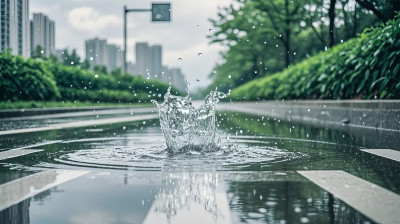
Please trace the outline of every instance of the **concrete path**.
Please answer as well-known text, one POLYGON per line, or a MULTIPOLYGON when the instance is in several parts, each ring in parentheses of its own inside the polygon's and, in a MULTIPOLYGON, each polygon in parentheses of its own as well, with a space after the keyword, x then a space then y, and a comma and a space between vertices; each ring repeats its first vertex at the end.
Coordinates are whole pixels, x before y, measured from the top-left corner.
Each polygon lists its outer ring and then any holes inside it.
POLYGON ((106 124, 120 123, 136 121, 147 120, 154 119, 158 117, 158 114, 150 114, 148 115, 142 115, 129 117, 125 117, 113 118, 93 120, 81 121, 63 123, 50 125, 49 126, 33 128, 21 129, 10 130, 4 131, 0 131, 0 136, 3 135, 20 134, 25 133, 38 132, 43 131, 56 130, 68 128, 73 128, 91 126, 108 125, 106 124))
POLYGON ((400 223, 400 196, 379 186, 347 173, 343 171, 330 170, 328 171, 323 170, 319 171, 296 171, 302 175, 347 204, 366 216, 375 222, 380 223, 396 224, 400 223))
POLYGON ((389 149, 362 149, 361 151, 376 155, 382 157, 393 160, 399 162, 400 162, 400 151, 397 151, 389 149))
POLYGON ((24 120, 29 120, 50 119, 63 118, 82 117, 86 116, 107 115, 118 115, 123 114, 130 115, 128 114, 149 113, 155 113, 157 110, 157 108, 151 107, 145 107, 143 108, 119 109, 99 110, 86 111, 78 112, 70 112, 51 114, 40 115, 26 116, 18 117, 0 118, 0 121, 12 121, 17 120, 15 121, 24 120))
POLYGON ((88 171, 82 171, 60 170, 48 170, 34 174, 0 185, 0 211, 20 202, 37 194, 60 184, 68 181, 88 173, 88 171))
POLYGON ((0 161, 21 156, 37 152, 44 151, 40 149, 13 149, 15 150, 0 151, 0 161))

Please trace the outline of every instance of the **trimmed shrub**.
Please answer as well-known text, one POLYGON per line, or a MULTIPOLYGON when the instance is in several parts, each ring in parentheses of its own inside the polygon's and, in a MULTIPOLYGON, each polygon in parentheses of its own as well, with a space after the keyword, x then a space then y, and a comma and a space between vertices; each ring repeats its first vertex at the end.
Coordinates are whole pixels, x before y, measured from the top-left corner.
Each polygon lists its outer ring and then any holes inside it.
MULTIPOLYGON (((25 59, 19 56, 11 55, 9 51, 0 52, 0 101, 34 100, 39 101, 57 100, 64 101, 81 101, 104 102, 120 102, 124 103, 149 102, 150 99, 161 100, 168 88, 168 84, 155 80, 147 80, 140 76, 120 75, 108 75, 97 73, 77 67, 63 65, 49 61, 30 59, 25 59)), ((172 87, 172 93, 177 94, 181 94, 181 92, 172 87)))
POLYGON ((43 63, 43 62, 32 59, 24 59, 19 56, 12 56, 9 51, 0 52, 0 101, 12 100, 52 100, 58 98, 60 95, 52 74, 47 70, 43 63))

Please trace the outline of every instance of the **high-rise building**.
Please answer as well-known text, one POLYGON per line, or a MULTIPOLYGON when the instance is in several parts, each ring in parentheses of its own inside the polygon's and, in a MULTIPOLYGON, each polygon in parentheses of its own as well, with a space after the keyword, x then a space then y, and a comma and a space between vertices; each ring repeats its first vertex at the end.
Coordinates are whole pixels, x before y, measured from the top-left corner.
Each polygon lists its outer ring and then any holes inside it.
POLYGON ((123 58, 123 50, 120 49, 122 48, 116 45, 110 44, 108 46, 107 44, 108 52, 108 63, 107 67, 109 71, 111 71, 117 68, 122 68, 123 58))
POLYGON ((31 22, 31 39, 32 37, 31 43, 32 55, 36 53, 36 49, 40 46, 44 55, 48 57, 50 54, 54 54, 56 49, 55 48, 55 22, 51 20, 45 15, 41 13, 34 13, 33 15, 33 19, 31 22))
POLYGON ((180 68, 172 68, 169 70, 169 74, 171 78, 171 84, 180 90, 185 90, 187 88, 185 80, 185 76, 182 73, 180 68))
POLYGON ((107 42, 105 39, 93 38, 95 39, 86 40, 85 43, 85 52, 86 58, 89 62, 92 69, 97 65, 101 65, 108 66, 109 61, 108 60, 108 49, 107 42))
POLYGON ((166 83, 170 83, 173 86, 180 90, 184 91, 187 87, 184 74, 182 73, 180 68, 171 68, 171 69, 165 66, 163 66, 162 69, 163 75, 158 79, 166 83))
POLYGON ((29 6, 29 0, 1 0, 0 3, 0 50, 11 49, 13 54, 18 54, 24 57, 30 57, 30 39, 29 6))
POLYGON ((136 49, 135 47, 136 57, 136 72, 141 75, 143 76, 147 76, 149 72, 150 68, 150 49, 147 43, 145 42, 141 43, 136 43, 136 49))
POLYGON ((160 45, 154 45, 150 47, 150 75, 153 77, 158 78, 156 77, 161 77, 162 69, 162 46, 160 45))

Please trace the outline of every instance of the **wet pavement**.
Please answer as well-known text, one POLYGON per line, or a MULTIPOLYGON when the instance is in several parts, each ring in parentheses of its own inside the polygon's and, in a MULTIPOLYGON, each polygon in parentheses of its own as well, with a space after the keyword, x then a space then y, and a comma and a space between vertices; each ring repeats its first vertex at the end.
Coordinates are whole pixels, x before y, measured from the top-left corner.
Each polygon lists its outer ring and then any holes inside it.
MULTIPOLYGON (((211 152, 193 152, 174 154, 168 153, 158 121, 150 109, 133 112, 122 109, 102 114, 77 112, 60 115, 43 115, 18 119, 0 119, 1 131, 25 128, 37 128, 78 122, 120 119, 120 122, 99 122, 95 125, 71 126, 37 132, 30 132, 0 135, 0 153, 12 150, 37 150, 21 156, 0 160, 0 189, 10 183, 15 187, 28 187, 27 194, 22 191, 0 213, 0 223, 165 223, 187 223, 187 219, 194 223, 262 223, 366 223, 383 222, 376 214, 361 208, 362 198, 353 203, 345 193, 353 186, 353 176, 367 183, 362 189, 367 190, 373 185, 397 197, 400 193, 400 166, 399 161, 370 152, 366 149, 391 149, 396 156, 400 149, 400 133, 395 131, 349 127, 334 128, 281 120, 263 115, 253 115, 229 111, 220 111, 217 115, 217 123, 220 141, 218 150, 211 152), (339 176, 331 177, 337 185, 334 189, 300 173, 313 170, 322 171, 340 171, 339 176), (50 170, 65 170, 72 172, 90 171, 86 175, 71 177, 67 183, 45 173, 50 170), (42 175, 41 183, 49 187, 36 186, 28 179, 33 175, 42 175), (340 178, 349 177, 345 184, 340 184, 340 178)), ((366 206, 378 213, 382 210, 389 211, 398 208, 400 202, 396 200, 389 206, 378 190, 376 196, 371 196, 377 203, 366 206)), ((0 199, 9 196, 5 191, 0 191, 0 199)), ((389 223, 399 221, 394 217, 383 221, 389 223)))

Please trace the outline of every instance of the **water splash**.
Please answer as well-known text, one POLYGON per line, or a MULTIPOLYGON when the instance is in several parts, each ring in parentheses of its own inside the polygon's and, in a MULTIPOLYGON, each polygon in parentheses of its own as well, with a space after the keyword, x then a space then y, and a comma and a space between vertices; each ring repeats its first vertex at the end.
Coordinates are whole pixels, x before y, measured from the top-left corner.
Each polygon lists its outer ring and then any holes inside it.
POLYGON ((184 97, 172 95, 170 92, 171 88, 170 87, 164 97, 164 103, 159 104, 155 101, 151 101, 158 106, 160 124, 163 131, 167 146, 170 152, 177 153, 184 151, 211 151, 216 148, 218 139, 215 121, 215 105, 223 98, 225 98, 229 95, 216 91, 212 91, 205 97, 205 103, 198 108, 195 108, 192 104, 189 94, 184 97))

